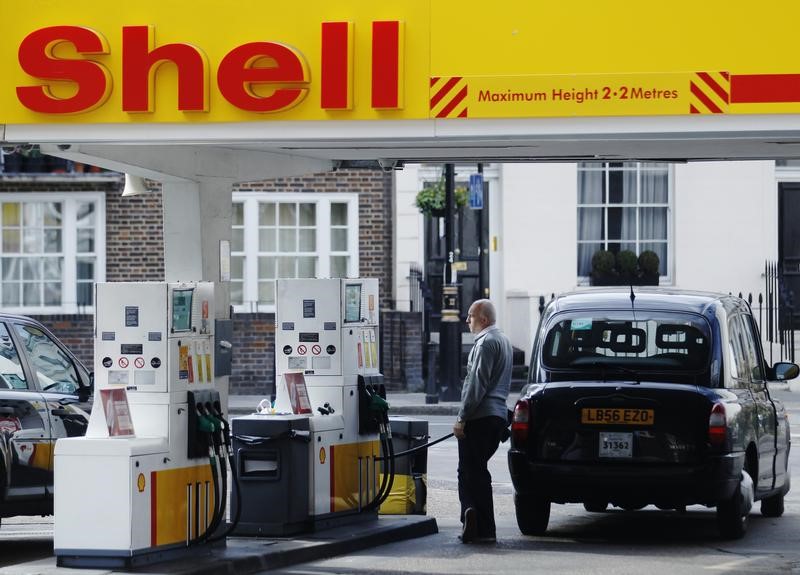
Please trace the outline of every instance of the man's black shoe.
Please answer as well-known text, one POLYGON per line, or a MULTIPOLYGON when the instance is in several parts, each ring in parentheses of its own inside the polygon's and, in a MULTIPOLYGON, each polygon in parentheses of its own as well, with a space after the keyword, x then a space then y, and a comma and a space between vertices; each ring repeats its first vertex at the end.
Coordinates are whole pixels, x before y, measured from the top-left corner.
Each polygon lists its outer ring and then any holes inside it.
POLYGON ((471 507, 465 510, 464 517, 464 522, 462 530, 461 539, 462 543, 469 543, 475 540, 477 536, 477 511, 471 507))

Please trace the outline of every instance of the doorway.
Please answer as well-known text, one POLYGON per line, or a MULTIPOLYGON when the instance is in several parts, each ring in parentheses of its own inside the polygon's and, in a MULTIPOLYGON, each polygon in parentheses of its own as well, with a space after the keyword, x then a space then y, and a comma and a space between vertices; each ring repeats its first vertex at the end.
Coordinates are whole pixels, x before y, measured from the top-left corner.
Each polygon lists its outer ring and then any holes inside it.
POLYGON ((800 183, 780 183, 779 187, 778 226, 778 252, 779 270, 782 274, 786 293, 790 296, 794 307, 791 318, 791 326, 784 326, 791 329, 800 329, 800 183))
MULTIPOLYGON (((457 208, 454 219, 455 245, 454 259, 464 268, 457 272, 457 282, 459 287, 460 317, 462 321, 462 331, 468 331, 465 321, 470 304, 477 299, 490 297, 489 288, 489 211, 488 182, 484 182, 483 191, 483 209, 473 209, 468 206, 457 208)), ((430 319, 430 331, 438 333, 441 319, 442 289, 444 282, 444 271, 447 258, 444 233, 444 217, 425 216, 424 232, 425 260, 425 280, 431 290, 432 296, 430 319)))

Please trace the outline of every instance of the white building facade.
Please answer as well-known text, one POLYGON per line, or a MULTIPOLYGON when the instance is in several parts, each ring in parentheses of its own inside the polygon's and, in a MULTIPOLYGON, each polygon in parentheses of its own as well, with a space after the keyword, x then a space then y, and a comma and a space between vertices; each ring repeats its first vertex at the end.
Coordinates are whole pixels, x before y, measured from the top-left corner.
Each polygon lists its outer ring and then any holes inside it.
MULTIPOLYGON (((633 250, 654 249, 660 256, 660 284, 683 289, 752 294, 755 300, 764 289, 765 261, 778 259, 779 184, 800 181, 800 169, 791 162, 741 161, 729 162, 582 164, 511 163, 485 165, 483 174, 489 186, 490 294, 498 308, 499 322, 517 348, 525 350, 527 362, 539 313, 540 298, 589 284, 588 272, 592 254, 598 247, 633 250)), ((400 309, 409 299, 408 265, 423 262, 423 220, 413 203, 424 181, 440 178, 441 166, 411 165, 396 174, 394 233, 395 297, 400 309)), ((466 182, 476 165, 458 165, 456 182, 466 182)))

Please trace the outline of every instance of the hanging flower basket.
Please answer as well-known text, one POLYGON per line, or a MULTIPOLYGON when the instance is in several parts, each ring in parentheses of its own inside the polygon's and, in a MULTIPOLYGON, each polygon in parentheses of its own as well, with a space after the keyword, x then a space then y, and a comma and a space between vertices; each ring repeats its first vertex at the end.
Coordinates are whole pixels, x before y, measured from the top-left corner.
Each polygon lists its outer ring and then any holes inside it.
MULTIPOLYGON (((443 178, 438 181, 431 183, 418 192, 414 203, 421 213, 433 217, 445 217, 445 182, 443 178)), ((454 201, 457 208, 464 206, 468 203, 468 190, 464 187, 456 187, 454 191, 454 201)))

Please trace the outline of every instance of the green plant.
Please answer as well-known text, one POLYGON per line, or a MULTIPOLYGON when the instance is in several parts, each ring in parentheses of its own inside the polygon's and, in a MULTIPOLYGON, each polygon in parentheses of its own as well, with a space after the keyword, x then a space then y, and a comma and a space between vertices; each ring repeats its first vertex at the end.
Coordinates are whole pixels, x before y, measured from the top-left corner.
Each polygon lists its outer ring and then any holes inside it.
POLYGON ((638 258, 638 266, 643 276, 657 276, 659 273, 660 260, 658 255, 654 252, 650 250, 646 250, 641 252, 638 258))
MULTIPOLYGON (((445 207, 445 179, 441 179, 425 187, 417 193, 415 200, 415 204, 421 213, 429 215, 436 215, 444 211, 445 207)), ((468 201, 468 190, 464 187, 456 187, 454 191, 454 202, 456 207, 461 207, 466 205, 468 201)))
POLYGON ((613 253, 609 251, 600 249, 592 255, 592 273, 596 276, 602 276, 611 274, 614 268, 615 261, 615 257, 613 253))
POLYGON ((627 250, 622 250, 616 254, 616 268, 622 278, 629 279, 636 277, 637 265, 637 256, 633 251, 627 250))

